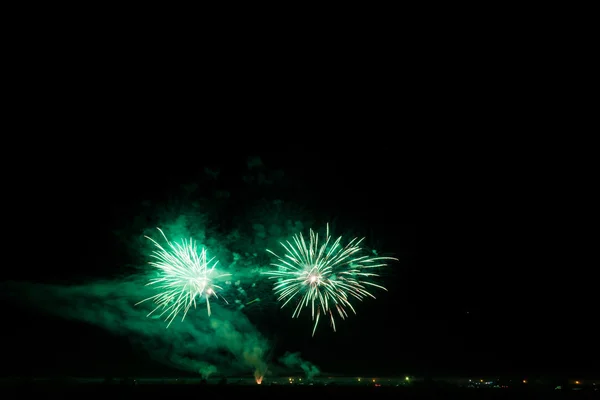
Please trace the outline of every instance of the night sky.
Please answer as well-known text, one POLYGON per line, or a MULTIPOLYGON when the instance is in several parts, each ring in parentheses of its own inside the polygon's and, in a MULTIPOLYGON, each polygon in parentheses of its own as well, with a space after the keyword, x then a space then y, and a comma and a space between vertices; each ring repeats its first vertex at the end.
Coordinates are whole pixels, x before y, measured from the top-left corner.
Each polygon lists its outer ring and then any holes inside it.
MULTIPOLYGON (((367 236, 367 244, 400 260, 384 269, 382 281, 389 291, 376 293, 377 300, 366 300, 348 320, 338 322, 335 334, 324 320, 312 339, 312 324, 307 314, 292 321, 292 308, 261 304, 262 309, 246 309, 248 317, 272 344, 271 359, 276 359, 286 351, 299 352, 326 373, 371 375, 430 374, 435 375, 592 373, 598 364, 597 333, 593 316, 594 304, 582 300, 592 298, 588 281, 577 289, 572 275, 579 271, 581 260, 569 249, 569 241, 558 242, 551 232, 564 236, 564 225, 523 209, 536 204, 520 197, 524 190, 508 191, 500 170, 481 171, 472 163, 448 160, 435 166, 415 156, 410 148, 380 152, 357 143, 341 152, 279 151, 282 144, 272 143, 274 150, 248 155, 224 148, 212 153, 198 137, 177 155, 170 146, 142 156, 134 148, 112 152, 110 145, 94 156, 87 153, 70 156, 68 163, 39 172, 24 188, 20 206, 30 211, 29 222, 20 227, 18 239, 25 252, 4 267, 10 280, 72 285, 129 274, 133 265, 143 266, 149 260, 133 249, 127 240, 154 226, 153 211, 201 198, 211 204, 212 225, 221 233, 256 222, 244 220, 249 211, 260 205, 264 209, 276 199, 314 221, 317 228, 329 221, 336 226, 334 234, 367 236), (189 195, 190 184, 197 188, 189 195)), ((3 374, 179 374, 155 361, 127 341, 96 326, 49 315, 26 304, 10 293, 4 313, 3 344, 11 348, 3 365, 3 374)))

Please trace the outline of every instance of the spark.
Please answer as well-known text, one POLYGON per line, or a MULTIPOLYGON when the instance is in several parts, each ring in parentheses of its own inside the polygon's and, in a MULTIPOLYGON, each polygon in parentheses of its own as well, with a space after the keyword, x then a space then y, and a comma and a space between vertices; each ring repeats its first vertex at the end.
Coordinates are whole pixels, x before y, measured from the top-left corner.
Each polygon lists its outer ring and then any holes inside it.
POLYGON ((388 290, 384 287, 368 280, 379 276, 373 270, 387 265, 386 260, 399 260, 391 257, 371 257, 367 255, 360 255, 362 251, 360 244, 364 239, 353 238, 346 246, 342 246, 342 235, 332 243, 327 223, 325 242, 319 246, 319 235, 310 229, 308 245, 301 233, 293 236, 293 244, 288 241, 280 243, 286 252, 281 256, 267 249, 278 260, 270 265, 277 267, 277 270, 262 273, 266 275, 270 275, 269 279, 277 279, 273 289, 284 307, 294 299, 298 299, 292 318, 297 318, 303 308, 310 308, 314 325, 312 335, 314 336, 321 314, 329 316, 334 332, 336 329, 334 311, 344 320, 348 315, 348 309, 357 314, 350 300, 355 299, 361 301, 367 297, 376 298, 368 289, 373 288, 388 290))
POLYGON ((207 252, 204 247, 198 254, 197 244, 193 239, 183 240, 181 244, 169 242, 163 231, 157 227, 167 244, 166 248, 162 246, 152 238, 144 236, 153 242, 156 248, 151 255, 156 261, 151 261, 149 264, 159 269, 159 277, 150 280, 147 285, 155 285, 155 288, 162 292, 136 303, 136 305, 151 300, 157 305, 146 317, 152 316, 157 310, 161 311, 159 318, 166 314, 165 320, 168 321, 167 329, 179 313, 183 313, 182 322, 192 306, 196 309, 197 299, 205 298, 209 318, 211 314, 210 297, 222 298, 227 304, 226 299, 217 295, 217 290, 222 290, 221 286, 217 285, 212 281, 231 274, 225 274, 215 275, 218 261, 214 261, 214 257, 207 260, 207 252))

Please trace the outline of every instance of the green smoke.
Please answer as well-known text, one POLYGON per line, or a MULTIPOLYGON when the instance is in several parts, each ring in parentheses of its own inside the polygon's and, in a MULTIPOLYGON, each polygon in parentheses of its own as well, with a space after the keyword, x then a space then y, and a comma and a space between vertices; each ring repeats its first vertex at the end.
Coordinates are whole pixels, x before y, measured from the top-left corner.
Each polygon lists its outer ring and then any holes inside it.
POLYGON ((286 352, 279 360, 280 363, 287 367, 291 369, 296 369, 300 368, 304 373, 308 380, 312 380, 316 376, 320 375, 320 370, 313 364, 309 362, 302 359, 300 353, 296 352, 297 353, 286 352))
MULTIPOLYGON (((215 168, 207 168, 203 179, 181 187, 181 192, 145 201, 118 227, 114 227, 115 239, 121 245, 124 261, 118 267, 119 274, 130 273, 129 277, 110 280, 94 280, 79 285, 69 286, 20 283, 12 288, 21 290, 19 297, 29 299, 32 305, 60 317, 84 321, 102 327, 115 334, 125 336, 142 346, 152 357, 167 364, 208 377, 216 372, 226 374, 255 372, 256 376, 263 376, 267 369, 265 357, 270 354, 268 341, 251 322, 253 317, 264 318, 277 308, 271 282, 260 274, 269 268, 270 259, 265 250, 279 247, 279 242, 314 225, 320 226, 329 219, 316 220, 314 212, 298 206, 298 186, 286 179, 282 171, 270 171, 257 156, 248 159, 247 168, 240 180, 246 184, 229 191, 222 183, 221 172, 215 168), (134 304, 157 293, 153 288, 144 286, 157 271, 147 263, 154 246, 144 235, 160 240, 157 227, 161 228, 172 242, 192 238, 212 256, 219 260, 219 272, 232 274, 219 283, 225 289, 220 293, 230 302, 211 301, 212 316, 208 317, 205 308, 192 310, 183 323, 176 320, 167 330, 163 320, 145 317, 153 307, 153 303, 134 304), (280 189, 285 185, 293 187, 291 200, 282 199, 280 189)), ((310 365, 303 361, 290 363, 295 368, 310 365)), ((317 372, 316 368, 305 370, 307 374, 317 372)), ((109 265, 106 273, 111 274, 109 265)))
POLYGON ((263 358, 269 347, 267 341, 255 328, 244 314, 237 310, 231 310, 215 305, 215 312, 210 318, 203 312, 197 312, 193 318, 188 318, 182 323, 174 323, 167 330, 161 321, 146 317, 148 310, 133 305, 139 298, 152 293, 139 278, 126 280, 106 281, 74 286, 64 286, 22 283, 12 285, 13 290, 18 289, 32 305, 42 309, 49 313, 65 318, 83 321, 99 326, 115 334, 128 337, 132 342, 140 345, 155 359, 181 369, 207 376, 216 371, 226 374, 243 373, 251 373, 256 370, 265 371, 267 367, 263 358))
MULTIPOLYGON (((130 276, 111 280, 98 280, 71 286, 51 285, 35 283, 18 283, 11 287, 21 292, 15 298, 27 298, 31 305, 59 317, 82 321, 101 327, 117 335, 124 336, 147 351, 152 358, 171 366, 207 377, 215 373, 264 375, 268 369, 266 357, 270 353, 269 342, 250 321, 254 311, 262 318, 277 307, 272 290, 272 283, 260 275, 268 268, 269 260, 265 250, 267 246, 274 246, 305 225, 293 206, 285 206, 280 200, 270 203, 261 202, 250 211, 250 225, 241 224, 228 231, 214 229, 210 217, 194 205, 178 204, 163 208, 161 213, 149 206, 151 217, 139 218, 126 230, 118 232, 120 240, 134 254, 130 276), (151 237, 162 243, 162 238, 155 227, 160 227, 171 242, 179 242, 184 238, 193 238, 198 244, 198 248, 205 247, 209 256, 219 260, 219 272, 232 274, 218 283, 225 289, 220 293, 230 304, 217 300, 211 301, 212 314, 209 318, 202 302, 196 310, 192 309, 182 323, 180 317, 167 329, 164 320, 145 316, 156 306, 151 302, 134 305, 158 292, 151 286, 145 286, 158 271, 147 263, 154 244, 143 235, 151 237)), ((301 361, 290 368, 306 366, 307 362, 301 361)))

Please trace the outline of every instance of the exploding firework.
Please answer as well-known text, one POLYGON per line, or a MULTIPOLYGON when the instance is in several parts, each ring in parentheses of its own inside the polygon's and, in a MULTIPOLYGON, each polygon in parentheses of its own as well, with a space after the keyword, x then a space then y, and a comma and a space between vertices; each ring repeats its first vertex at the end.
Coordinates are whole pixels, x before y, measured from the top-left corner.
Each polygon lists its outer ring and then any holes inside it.
MULTIPOLYGON (((170 243, 161 229, 157 227, 168 245, 166 249, 150 237, 145 237, 152 241, 157 249, 153 251, 151 256, 157 260, 149 263, 159 269, 159 277, 150 280, 147 285, 155 285, 155 288, 161 292, 137 303, 136 305, 151 300, 157 305, 147 316, 149 317, 157 311, 162 311, 158 317, 166 315, 165 319, 168 323, 167 329, 179 313, 183 312, 182 322, 184 320, 190 308, 197 305, 197 299, 205 298, 208 314, 211 315, 210 297, 219 298, 216 291, 223 289, 212 281, 231 274, 216 275, 215 268, 219 261, 213 262, 214 258, 207 260, 207 253, 204 247, 198 254, 196 242, 192 239, 184 240, 180 243, 170 243)), ((228 302, 221 296, 222 300, 228 302)))
POLYGON ((348 316, 348 309, 357 314, 351 303, 352 298, 361 301, 367 297, 376 298, 367 288, 376 288, 386 290, 384 287, 368 281, 370 278, 379 276, 373 270, 387 265, 386 260, 398 260, 390 257, 372 257, 362 254, 361 242, 365 239, 354 238, 345 246, 341 245, 342 236, 332 243, 327 223, 325 242, 319 246, 319 235, 311 229, 308 246, 301 232, 293 237, 293 244, 288 241, 279 244, 286 250, 282 257, 267 249, 278 261, 271 264, 279 269, 263 273, 278 281, 274 285, 274 292, 279 296, 278 301, 283 301, 282 308, 295 298, 298 299, 292 318, 298 317, 302 308, 310 306, 314 323, 313 336, 314 336, 321 314, 329 316, 334 332, 335 328, 334 308, 343 320, 348 316))

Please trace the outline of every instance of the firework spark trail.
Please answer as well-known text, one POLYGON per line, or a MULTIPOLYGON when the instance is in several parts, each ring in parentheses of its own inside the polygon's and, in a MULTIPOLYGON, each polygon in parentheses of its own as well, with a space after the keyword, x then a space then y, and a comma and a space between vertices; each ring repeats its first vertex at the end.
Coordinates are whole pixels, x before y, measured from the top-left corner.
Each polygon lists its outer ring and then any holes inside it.
POLYGON ((150 317, 156 310, 163 309, 159 317, 166 315, 167 329, 179 313, 183 312, 182 322, 184 320, 190 308, 197 305, 196 299, 205 296, 208 315, 211 316, 210 297, 221 298, 227 303, 226 299, 217 295, 216 290, 223 289, 212 281, 231 274, 222 274, 213 277, 218 261, 213 262, 214 258, 207 260, 207 252, 204 248, 198 253, 196 243, 191 239, 182 241, 183 243, 171 243, 160 228, 157 228, 164 238, 168 246, 166 249, 153 239, 147 236, 146 238, 152 241, 158 250, 154 250, 151 256, 158 261, 149 263, 160 270, 160 276, 151 280, 147 285, 153 285, 162 292, 136 303, 136 305, 151 300, 157 305, 146 317, 150 317))
POLYGON ((353 238, 346 246, 341 246, 342 236, 330 245, 331 239, 328 223, 325 242, 319 247, 319 235, 311 229, 308 246, 301 232, 293 237, 293 242, 280 243, 285 250, 283 257, 267 249, 268 252, 277 258, 277 262, 271 263, 279 270, 266 272, 262 274, 270 275, 270 279, 279 279, 274 285, 274 292, 279 296, 278 301, 284 301, 281 308, 285 307, 292 299, 301 296, 291 318, 298 317, 302 308, 310 306, 313 320, 315 321, 313 331, 314 336, 321 314, 329 315, 332 326, 335 332, 334 308, 343 320, 348 316, 348 309, 357 314, 351 303, 352 298, 362 301, 366 297, 376 298, 367 289, 371 287, 386 290, 384 287, 365 280, 379 275, 368 270, 387 266, 386 260, 399 260, 391 257, 371 257, 367 255, 360 256, 362 239, 353 238))

